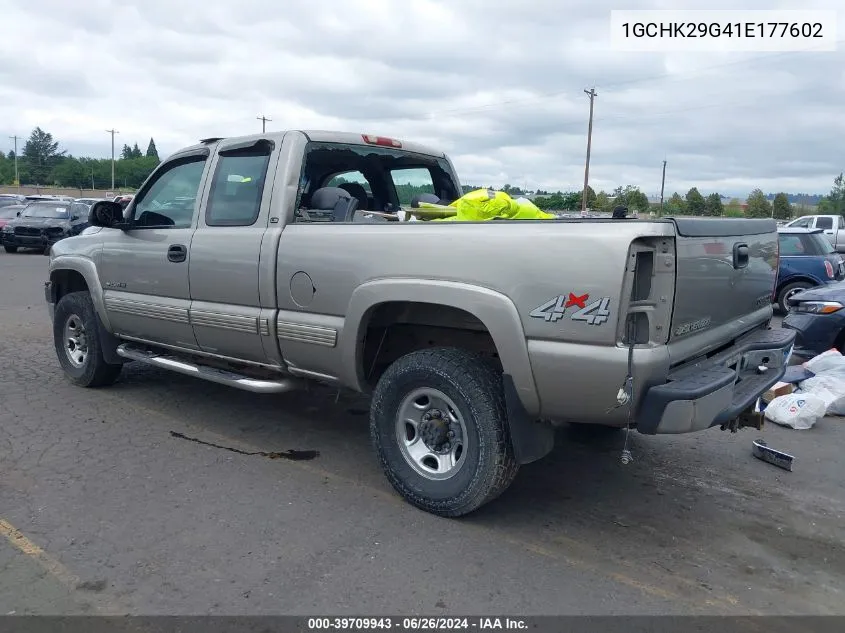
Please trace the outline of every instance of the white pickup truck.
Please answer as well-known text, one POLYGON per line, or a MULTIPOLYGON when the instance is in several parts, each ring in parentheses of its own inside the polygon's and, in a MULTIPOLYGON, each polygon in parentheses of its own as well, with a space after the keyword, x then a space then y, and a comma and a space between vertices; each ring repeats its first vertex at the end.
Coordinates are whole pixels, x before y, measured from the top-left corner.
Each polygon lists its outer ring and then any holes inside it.
POLYGON ((791 221, 784 226, 788 227, 816 229, 822 229, 836 251, 840 253, 845 253, 845 218, 839 215, 806 215, 791 221))

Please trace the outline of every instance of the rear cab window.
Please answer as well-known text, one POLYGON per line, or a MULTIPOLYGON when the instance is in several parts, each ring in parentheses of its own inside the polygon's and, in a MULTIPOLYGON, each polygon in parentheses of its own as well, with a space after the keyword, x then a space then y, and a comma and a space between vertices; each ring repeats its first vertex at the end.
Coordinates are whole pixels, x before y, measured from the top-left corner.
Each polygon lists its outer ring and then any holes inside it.
POLYGON ((457 181, 450 164, 445 158, 392 147, 374 146, 364 144, 311 141, 306 147, 296 205, 296 222, 342 222, 348 220, 339 203, 335 210, 332 196, 323 191, 315 197, 315 192, 338 187, 346 191, 346 198, 357 198, 357 209, 381 213, 390 212, 409 207, 413 198, 422 193, 432 194, 441 199, 456 200, 459 196, 457 181), (315 208, 319 206, 327 206, 332 208, 315 208))
POLYGON ((827 230, 831 230, 833 227, 833 219, 830 217, 821 216, 821 217, 816 218, 816 228, 827 230))

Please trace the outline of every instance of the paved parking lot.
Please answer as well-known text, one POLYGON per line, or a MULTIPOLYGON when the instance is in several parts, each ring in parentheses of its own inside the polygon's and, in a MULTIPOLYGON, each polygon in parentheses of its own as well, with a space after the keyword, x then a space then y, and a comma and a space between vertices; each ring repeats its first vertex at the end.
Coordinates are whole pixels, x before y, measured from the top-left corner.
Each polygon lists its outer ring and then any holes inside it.
POLYGON ((684 438, 632 436, 633 464, 620 465, 622 434, 600 441, 563 428, 552 456, 522 469, 513 487, 495 503, 462 520, 439 519, 404 504, 386 483, 368 446, 366 402, 322 388, 299 394, 257 396, 144 367, 129 367, 118 384, 105 390, 81 390, 64 381, 56 361, 42 294, 47 258, 40 254, 0 254, 0 518, 0 613, 287 614, 487 613, 534 614, 845 613, 845 489, 845 420, 829 419, 803 433, 769 426, 761 433, 769 444, 798 456, 792 474, 755 460, 750 451, 754 430, 733 435, 715 430, 684 438), (291 449, 319 453, 297 461, 260 455, 291 449))

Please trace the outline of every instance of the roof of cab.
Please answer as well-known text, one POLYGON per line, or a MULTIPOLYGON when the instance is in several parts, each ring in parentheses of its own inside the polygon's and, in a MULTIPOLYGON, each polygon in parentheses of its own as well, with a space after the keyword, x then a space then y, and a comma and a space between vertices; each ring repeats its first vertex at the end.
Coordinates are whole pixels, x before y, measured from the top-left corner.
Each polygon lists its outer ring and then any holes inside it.
POLYGON ((785 226, 787 227, 778 227, 778 233, 789 234, 811 234, 822 233, 824 229, 816 228, 794 227, 785 226))
MULTIPOLYGON (((181 148, 173 156, 194 151, 222 141, 268 139, 280 143, 287 131, 295 131, 304 135, 308 140, 316 142, 327 142, 360 145, 374 147, 364 141, 364 133, 357 133, 322 130, 286 130, 261 134, 242 135, 231 137, 213 137, 202 139, 199 143, 181 148)), ((396 138, 401 144, 401 150, 443 158, 447 157, 445 152, 419 143, 409 142, 396 138)))

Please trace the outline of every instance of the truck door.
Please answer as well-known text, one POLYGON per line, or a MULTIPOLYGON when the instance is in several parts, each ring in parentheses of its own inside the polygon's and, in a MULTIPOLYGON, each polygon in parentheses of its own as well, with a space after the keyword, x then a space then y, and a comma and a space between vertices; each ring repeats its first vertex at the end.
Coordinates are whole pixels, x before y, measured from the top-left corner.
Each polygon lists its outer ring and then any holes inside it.
POLYGON ((126 212, 129 225, 126 230, 104 229, 99 268, 107 315, 115 332, 127 337, 186 348, 196 349, 197 345, 189 319, 190 296, 189 289, 189 248, 195 228, 199 194, 203 187, 209 153, 208 147, 179 155, 162 164, 145 183, 126 212))
MULTIPOLYGON (((270 322, 275 312, 275 296, 261 297, 259 288, 261 244, 267 229, 275 169, 279 156, 279 145, 264 137, 245 141, 221 141, 211 167, 209 195, 198 220, 198 227, 191 244, 191 263, 189 270, 191 301, 190 315, 194 334, 201 350, 217 355, 261 363, 268 362, 263 340, 270 337, 270 322)), ((275 262, 268 264, 268 270, 275 271, 275 262)))

